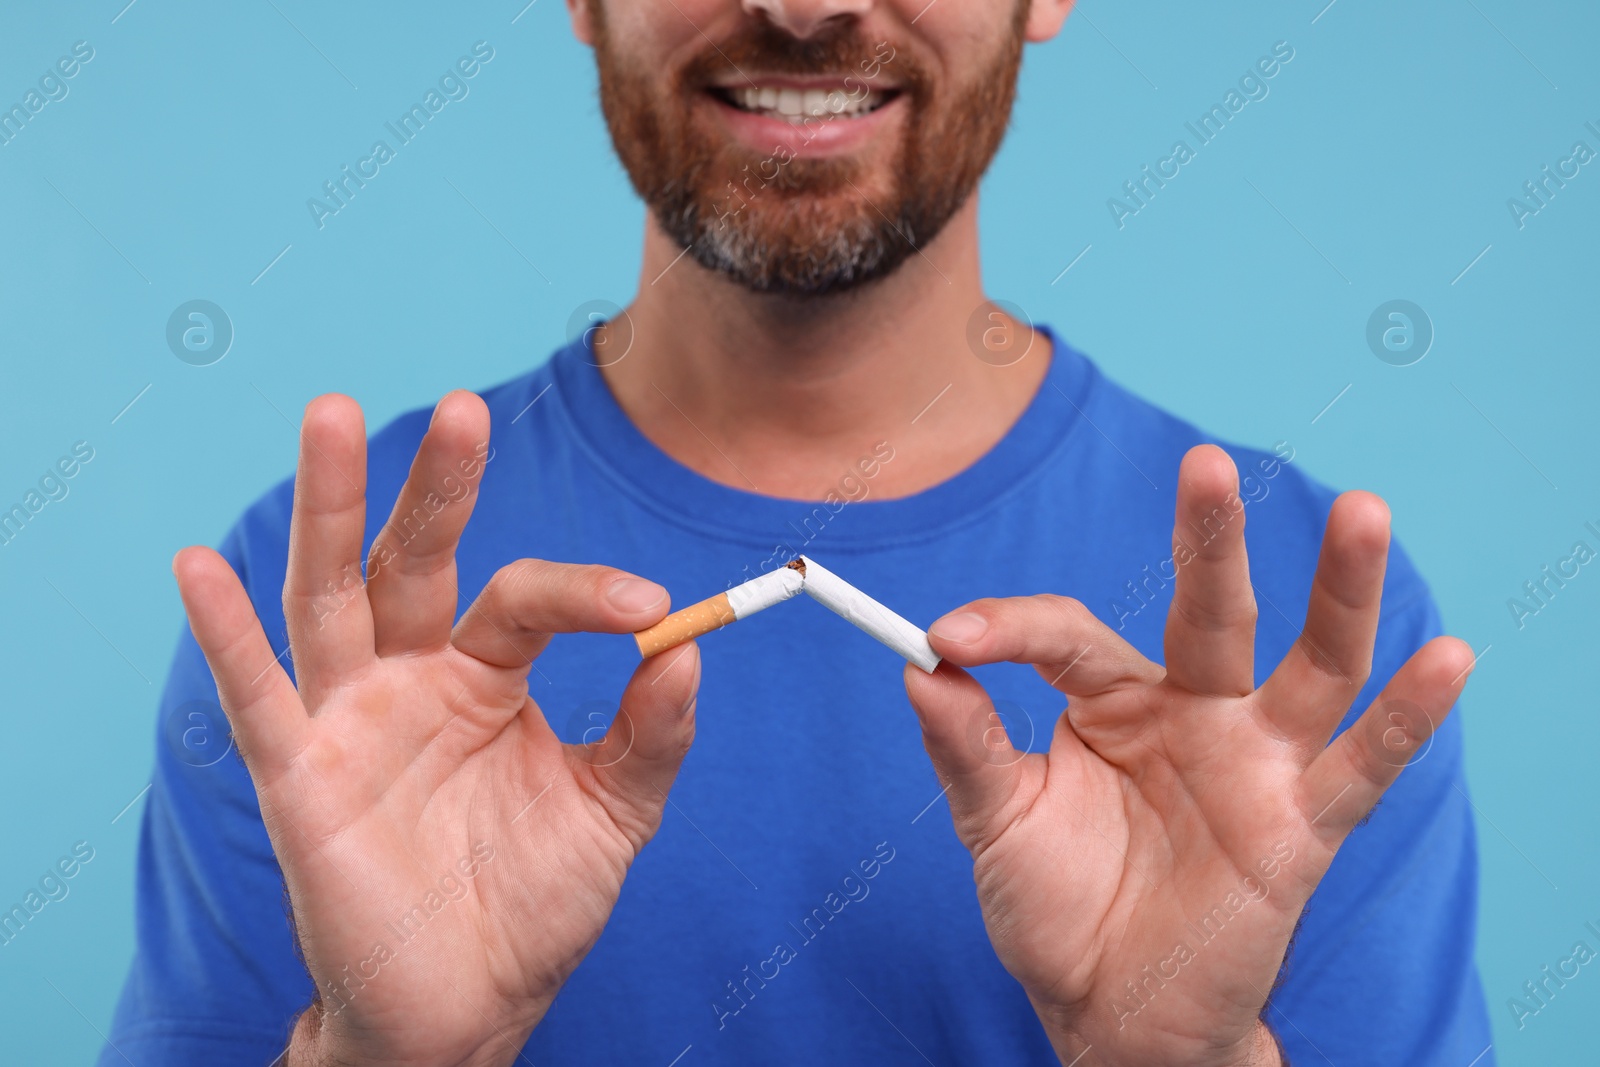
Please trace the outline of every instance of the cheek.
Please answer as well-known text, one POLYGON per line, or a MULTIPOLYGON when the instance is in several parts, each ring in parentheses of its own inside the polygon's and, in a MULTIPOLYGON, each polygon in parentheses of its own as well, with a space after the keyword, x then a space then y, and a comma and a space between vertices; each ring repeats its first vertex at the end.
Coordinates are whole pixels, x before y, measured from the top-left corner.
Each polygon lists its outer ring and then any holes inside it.
MULTIPOLYGON (((866 35, 875 40, 888 40, 903 56, 907 48, 937 81, 968 82, 989 69, 1013 32, 1014 7, 1011 3, 986 0, 947 5, 941 0, 928 7, 927 0, 892 1, 897 17, 894 24, 883 32, 869 31, 866 35)), ((892 69, 896 59, 888 59, 886 65, 892 69)))
POLYGON ((737 0, 650 0, 644 3, 605 3, 607 31, 614 44, 629 57, 648 61, 653 65, 641 69, 661 73, 680 69, 684 63, 710 48, 706 40, 718 41, 728 33, 742 15, 737 0))
POLYGON ((657 1, 648 5, 653 10, 654 22, 669 23, 675 21, 690 31, 682 36, 704 40, 693 27, 701 27, 712 40, 719 40, 717 30, 726 31, 730 22, 739 21, 745 17, 741 0, 674 0, 670 3, 657 1))

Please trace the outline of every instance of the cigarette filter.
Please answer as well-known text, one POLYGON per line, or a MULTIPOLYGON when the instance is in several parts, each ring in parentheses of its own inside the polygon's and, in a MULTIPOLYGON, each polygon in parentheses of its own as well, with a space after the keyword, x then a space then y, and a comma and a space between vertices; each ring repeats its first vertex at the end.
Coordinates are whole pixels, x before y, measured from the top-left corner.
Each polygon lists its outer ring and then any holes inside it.
POLYGON ((751 615, 792 597, 801 591, 805 579, 797 568, 788 566, 759 576, 713 597, 672 613, 656 624, 634 635, 642 656, 650 657, 751 615))
POLYGON ((890 648, 927 673, 933 673, 941 658, 932 650, 925 632, 808 557, 801 556, 798 562, 803 565, 803 591, 823 605, 890 648))

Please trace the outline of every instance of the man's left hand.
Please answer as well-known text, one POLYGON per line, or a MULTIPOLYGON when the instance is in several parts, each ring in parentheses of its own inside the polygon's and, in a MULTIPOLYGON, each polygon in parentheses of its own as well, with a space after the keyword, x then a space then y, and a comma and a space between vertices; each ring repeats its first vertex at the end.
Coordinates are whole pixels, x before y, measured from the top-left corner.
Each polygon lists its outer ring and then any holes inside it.
POLYGON ((1181 464, 1174 545, 1178 574, 1166 629, 1164 667, 1145 658, 1077 601, 1051 596, 976 601, 934 623, 929 639, 946 661, 934 676, 908 667, 905 681, 937 773, 947 787, 956 831, 974 857, 977 890, 990 937, 1002 962, 1024 987, 1064 1064, 1206 1067, 1279 1063, 1276 1043, 1259 1020, 1302 910, 1347 835, 1369 812, 1455 702, 1474 660, 1469 645, 1439 637, 1416 652, 1351 728, 1328 743, 1370 673, 1389 543, 1389 510, 1370 493, 1345 493, 1330 511, 1302 635, 1261 688, 1254 684, 1255 601, 1246 555, 1237 472, 1225 451, 1200 445, 1181 464), (961 667, 1004 661, 1028 663, 1070 699, 1047 753, 1023 754, 1013 749, 986 693, 961 667))

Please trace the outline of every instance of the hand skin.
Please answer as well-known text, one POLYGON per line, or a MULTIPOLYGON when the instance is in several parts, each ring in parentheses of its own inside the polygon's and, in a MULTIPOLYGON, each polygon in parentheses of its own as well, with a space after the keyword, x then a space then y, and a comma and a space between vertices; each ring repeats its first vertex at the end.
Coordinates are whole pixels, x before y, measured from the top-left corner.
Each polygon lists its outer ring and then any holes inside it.
POLYGON ((1327 743, 1370 673, 1389 538, 1389 510, 1375 495, 1347 492, 1329 515, 1302 636, 1259 690, 1252 679, 1256 606, 1248 572, 1237 473, 1225 451, 1200 445, 1183 460, 1177 499, 1176 587, 1165 633, 1164 668, 1144 658, 1076 601, 1053 596, 979 600, 935 622, 929 640, 946 661, 933 677, 908 667, 905 680, 936 772, 947 786, 956 832, 972 853, 978 899, 999 958, 1026 990, 1062 1062, 1101 1065, 1211 1067, 1280 1062, 1275 1042, 1259 1020, 1299 917, 1338 848, 1454 705, 1474 661, 1469 645, 1440 636, 1416 652, 1351 728, 1327 743), (961 668, 1002 661, 1029 663, 1069 699, 1047 753, 1023 754, 1012 749, 983 689, 961 668))
POLYGON ((440 401, 389 524, 377 535, 361 582, 366 473, 364 420, 354 401, 330 394, 309 404, 302 426, 284 605, 298 691, 277 659, 239 579, 218 554, 202 547, 181 550, 173 564, 193 632, 208 660, 286 880, 299 942, 320 999, 294 1026, 289 1065, 510 1064, 608 918, 630 864, 659 826, 665 796, 692 739, 700 658, 692 644, 642 663, 622 690, 618 718, 601 742, 587 747, 561 744, 528 694, 527 670, 554 632, 630 633, 660 620, 670 608, 664 588, 609 568, 521 560, 500 570, 457 624, 455 548, 475 501, 489 432, 488 410, 478 396, 456 391, 440 401), (451 501, 435 514, 422 504, 431 492, 451 501), (400 932, 401 921, 419 904, 425 917, 400 932))

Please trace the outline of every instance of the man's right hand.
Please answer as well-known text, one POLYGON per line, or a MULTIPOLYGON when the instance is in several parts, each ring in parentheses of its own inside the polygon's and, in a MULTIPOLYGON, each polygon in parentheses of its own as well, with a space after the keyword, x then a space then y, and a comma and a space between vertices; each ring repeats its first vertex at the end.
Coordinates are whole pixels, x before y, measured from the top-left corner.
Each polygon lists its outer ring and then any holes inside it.
POLYGON ((490 424, 481 399, 460 391, 441 400, 390 520, 374 541, 364 582, 365 432, 360 408, 333 394, 311 402, 304 417, 283 603, 298 689, 278 661, 240 581, 219 554, 197 546, 178 553, 173 565, 192 630, 210 666, 287 883, 298 939, 320 998, 295 1026, 287 1064, 509 1064, 604 927, 632 860, 659 827, 665 798, 693 736, 693 708, 701 666, 693 644, 643 663, 624 688, 616 723, 595 746, 564 745, 528 695, 527 672, 554 632, 635 632, 663 618, 670 604, 662 587, 609 568, 521 560, 498 572, 457 624, 456 547, 476 497, 490 424))

